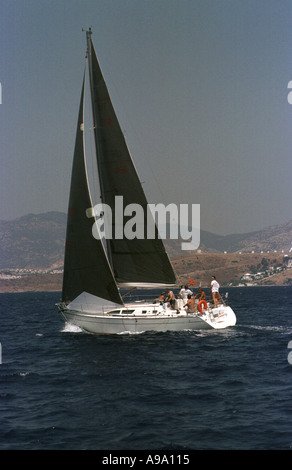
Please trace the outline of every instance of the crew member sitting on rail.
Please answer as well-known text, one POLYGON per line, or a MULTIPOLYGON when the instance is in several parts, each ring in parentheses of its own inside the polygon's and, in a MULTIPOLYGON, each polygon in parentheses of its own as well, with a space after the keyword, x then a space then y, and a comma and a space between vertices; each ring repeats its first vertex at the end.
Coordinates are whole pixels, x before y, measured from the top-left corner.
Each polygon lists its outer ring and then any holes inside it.
POLYGON ((157 299, 161 304, 163 304, 166 300, 166 292, 162 292, 156 300, 155 298, 154 303, 156 302, 157 299))

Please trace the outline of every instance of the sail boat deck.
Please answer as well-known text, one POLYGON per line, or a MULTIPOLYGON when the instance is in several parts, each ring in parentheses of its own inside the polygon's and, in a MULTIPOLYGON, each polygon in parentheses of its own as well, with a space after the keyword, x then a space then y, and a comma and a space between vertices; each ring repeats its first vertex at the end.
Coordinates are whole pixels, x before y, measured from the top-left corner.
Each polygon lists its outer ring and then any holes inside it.
POLYGON ((80 312, 74 311, 67 308, 62 308, 61 311, 65 320, 78 326, 85 331, 93 333, 110 334, 137 333, 142 333, 146 331, 153 331, 160 332, 173 331, 211 329, 220 329, 232 326, 236 323, 235 315, 230 307, 221 304, 217 309, 209 307, 202 314, 198 313, 188 313, 183 309, 173 310, 162 305, 143 303, 131 303, 124 306, 120 309, 116 309, 98 313, 80 312))

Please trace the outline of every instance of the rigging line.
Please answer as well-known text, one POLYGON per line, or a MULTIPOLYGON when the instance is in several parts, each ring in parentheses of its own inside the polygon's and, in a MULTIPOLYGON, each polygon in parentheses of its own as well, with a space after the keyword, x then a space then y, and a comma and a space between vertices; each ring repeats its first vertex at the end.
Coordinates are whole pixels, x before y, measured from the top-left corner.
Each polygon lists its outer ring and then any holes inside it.
POLYGON ((122 297, 122 299, 126 296, 133 292, 133 291, 137 289, 137 287, 135 287, 131 289, 120 297, 122 297))

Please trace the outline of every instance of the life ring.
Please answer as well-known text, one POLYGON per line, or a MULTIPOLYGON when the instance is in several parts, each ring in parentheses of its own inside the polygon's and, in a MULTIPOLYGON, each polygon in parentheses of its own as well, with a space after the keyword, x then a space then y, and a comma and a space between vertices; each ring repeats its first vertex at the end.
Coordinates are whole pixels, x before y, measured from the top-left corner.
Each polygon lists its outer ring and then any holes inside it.
POLYGON ((203 311, 201 305, 204 304, 204 308, 206 311, 207 307, 207 303, 206 300, 202 300, 198 303, 197 307, 200 313, 203 314, 203 311))

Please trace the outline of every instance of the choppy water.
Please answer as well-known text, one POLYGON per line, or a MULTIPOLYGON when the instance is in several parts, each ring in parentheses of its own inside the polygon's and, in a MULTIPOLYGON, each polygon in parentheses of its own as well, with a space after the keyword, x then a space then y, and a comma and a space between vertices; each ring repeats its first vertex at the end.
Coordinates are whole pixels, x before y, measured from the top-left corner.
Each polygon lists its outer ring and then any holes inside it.
POLYGON ((292 287, 257 288, 229 288, 229 302, 236 312, 238 324, 233 328, 222 330, 107 336, 85 334, 65 324, 53 304, 59 301, 59 293, 39 293, 1 294, 0 340, 2 347, 2 362, 0 366, 0 449, 51 449, 156 450, 237 449, 290 449, 292 445, 292 367, 288 360, 288 344, 292 339, 292 287))

